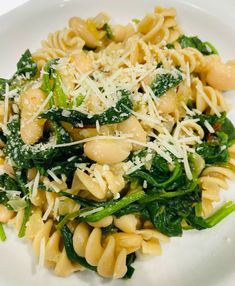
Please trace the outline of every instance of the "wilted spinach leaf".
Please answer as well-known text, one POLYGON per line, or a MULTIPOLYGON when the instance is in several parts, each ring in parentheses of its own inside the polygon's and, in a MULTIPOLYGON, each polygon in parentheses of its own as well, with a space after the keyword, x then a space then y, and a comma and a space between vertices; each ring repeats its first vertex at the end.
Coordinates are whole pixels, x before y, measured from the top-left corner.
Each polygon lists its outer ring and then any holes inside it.
POLYGON ((74 126, 84 126, 82 127, 91 126, 95 126, 97 120, 101 125, 108 124, 118 123, 126 120, 130 116, 132 108, 132 102, 130 98, 130 92, 126 90, 120 90, 121 96, 114 107, 111 107, 102 113, 92 115, 83 113, 79 111, 71 109, 56 108, 56 107, 50 109, 45 111, 41 115, 41 117, 49 119, 53 121, 62 121, 71 123, 74 126))
POLYGON ((176 69, 173 73, 169 73, 157 74, 154 80, 150 86, 155 96, 158 97, 162 96, 165 93, 170 89, 177 86, 183 79, 182 75, 180 71, 176 69))
POLYGON ((200 51, 201 53, 205 55, 218 54, 218 53, 214 46, 208 42, 203 42, 196 36, 192 37, 188 37, 184 35, 182 35, 177 41, 179 42, 182 48, 184 48, 191 47, 196 49, 200 51))

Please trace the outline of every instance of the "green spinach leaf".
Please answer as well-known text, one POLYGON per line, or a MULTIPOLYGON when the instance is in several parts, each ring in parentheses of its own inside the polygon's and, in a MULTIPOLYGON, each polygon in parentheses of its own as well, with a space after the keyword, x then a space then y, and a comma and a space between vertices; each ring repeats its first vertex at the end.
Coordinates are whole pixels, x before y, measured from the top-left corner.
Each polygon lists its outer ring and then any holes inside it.
POLYGON ((130 98, 130 92, 126 90, 120 90, 121 97, 113 108, 112 106, 102 113, 92 115, 83 113, 76 110, 70 109, 57 108, 55 107, 45 111, 41 115, 41 117, 49 119, 53 121, 62 121, 71 123, 74 126, 80 126, 84 127, 91 126, 95 126, 97 120, 101 125, 108 124, 118 123, 128 119, 131 113, 132 107, 132 102, 130 98))
POLYGON ((172 73, 165 73, 156 75, 156 76, 150 87, 151 87, 152 90, 155 96, 158 97, 162 96, 165 93, 170 89, 175 87, 179 85, 179 84, 183 79, 181 72, 179 70, 175 69, 172 73))
POLYGON ((182 48, 184 48, 191 47, 196 49, 200 51, 201 53, 205 55, 218 54, 218 53, 214 46, 208 42, 203 42, 196 36, 192 37, 188 37, 184 35, 182 35, 177 41, 179 42, 182 48))

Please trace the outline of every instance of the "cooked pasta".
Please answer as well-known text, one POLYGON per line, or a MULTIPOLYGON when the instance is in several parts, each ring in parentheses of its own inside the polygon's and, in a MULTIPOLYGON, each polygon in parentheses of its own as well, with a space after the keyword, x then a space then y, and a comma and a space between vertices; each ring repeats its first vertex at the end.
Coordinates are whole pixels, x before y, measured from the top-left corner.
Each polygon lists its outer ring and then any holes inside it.
POLYGON ((162 254, 162 244, 170 241, 170 237, 181 236, 184 230, 191 229, 201 230, 212 227, 235 210, 235 204, 229 201, 222 205, 219 192, 229 188, 229 180, 235 180, 235 128, 227 116, 228 106, 222 91, 234 89, 235 67, 234 60, 223 63, 215 48, 209 42, 204 42, 197 37, 184 35, 178 23, 175 9, 158 7, 141 19, 133 19, 132 23, 113 24, 107 14, 102 13, 84 20, 77 15, 70 18, 67 27, 52 33, 33 54, 27 49, 17 64, 17 70, 11 79, 0 79, 0 239, 5 240, 3 225, 14 226, 20 238, 24 237, 31 242, 40 266, 52 267, 56 275, 65 277, 75 272, 89 269, 106 278, 130 278, 134 272, 132 264, 138 255, 157 256, 162 254), (220 205, 216 210, 214 202, 220 205))

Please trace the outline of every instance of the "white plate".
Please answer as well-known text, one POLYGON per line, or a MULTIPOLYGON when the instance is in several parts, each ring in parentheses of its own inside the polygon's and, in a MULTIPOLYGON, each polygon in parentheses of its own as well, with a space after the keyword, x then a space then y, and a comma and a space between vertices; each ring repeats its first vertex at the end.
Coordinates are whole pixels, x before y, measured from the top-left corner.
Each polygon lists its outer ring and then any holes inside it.
MULTIPOLYGON (((84 17, 95 15, 98 11, 107 11, 116 22, 125 22, 135 17, 139 17, 152 10, 155 5, 172 6, 177 8, 179 21, 184 31, 190 35, 198 35, 202 38, 213 43, 224 59, 235 58, 235 31, 233 30, 235 6, 234 0, 223 0, 219 1, 207 0, 174 1, 132 0, 63 0, 43 0, 39 1, 31 1, 0 18, 0 76, 4 77, 13 73, 17 59, 26 48, 35 49, 40 46, 40 40, 46 38, 47 33, 64 27, 68 18, 77 15, 84 17)), ((185 232, 184 238, 173 238, 171 243, 163 246, 163 255, 157 258, 138 260, 135 264, 136 270, 132 280, 128 281, 129 285, 192 286, 229 286, 234 285, 235 275, 234 265, 235 249, 235 231, 234 224, 235 214, 232 214, 215 228, 199 232, 195 231, 185 232)), ((103 280, 89 271, 76 274, 64 279, 54 276, 52 272, 48 270, 37 269, 31 245, 22 240, 17 239, 15 234, 10 233, 7 242, 0 244, 0 286, 14 286, 18 285, 29 286, 48 285, 52 286, 87 285, 123 285, 127 282, 103 280)), ((235 199, 234 183, 226 196, 235 199)), ((229 114, 235 123, 235 110, 229 114)), ((235 104, 231 94, 226 98, 235 104)))

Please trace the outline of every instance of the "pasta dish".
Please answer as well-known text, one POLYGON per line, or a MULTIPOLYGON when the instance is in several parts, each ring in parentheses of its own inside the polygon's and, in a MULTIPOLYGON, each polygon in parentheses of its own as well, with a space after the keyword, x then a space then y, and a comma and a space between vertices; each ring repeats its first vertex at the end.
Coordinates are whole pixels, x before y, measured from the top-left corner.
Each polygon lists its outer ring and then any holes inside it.
POLYGON ((235 59, 224 63, 214 45, 194 35, 185 35, 176 21, 176 9, 157 7, 141 19, 134 18, 128 25, 113 25, 106 12, 84 20, 76 16, 69 19, 68 27, 50 34, 38 50, 32 53, 27 49, 18 61, 16 71, 10 79, 0 78, 0 240, 6 240, 5 227, 14 225, 19 238, 30 240, 40 265, 52 268, 57 276, 67 276, 77 271, 91 270, 103 277, 130 279, 134 272, 133 264, 137 255, 152 256, 161 255, 161 245, 191 229, 201 230, 213 227, 235 210, 235 202, 229 201, 215 208, 215 203, 220 201, 220 191, 228 188, 228 180, 235 179, 235 128, 227 115, 228 105, 222 92, 235 89, 235 59))

